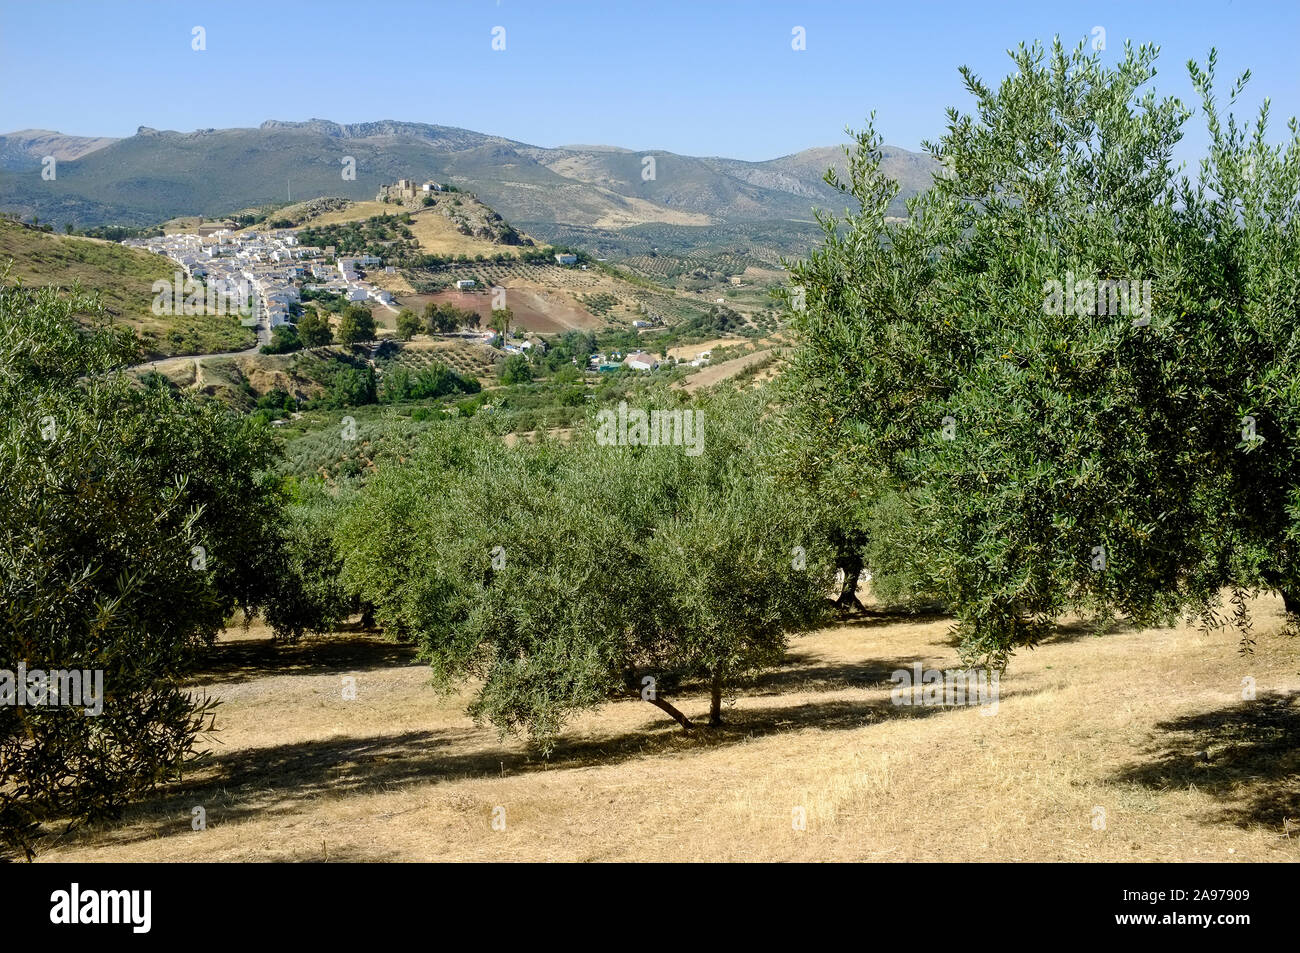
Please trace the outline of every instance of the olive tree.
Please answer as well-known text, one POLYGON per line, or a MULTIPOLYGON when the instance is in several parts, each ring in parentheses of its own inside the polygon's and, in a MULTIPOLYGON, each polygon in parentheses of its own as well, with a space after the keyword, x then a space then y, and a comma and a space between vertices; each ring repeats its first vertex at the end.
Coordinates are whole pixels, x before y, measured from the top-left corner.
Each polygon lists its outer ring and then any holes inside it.
POLYGON ((77 294, 0 285, 0 640, 0 845, 32 854, 44 823, 110 816, 132 796, 177 773, 194 751, 197 734, 210 723, 211 704, 181 688, 181 676, 237 604, 252 608, 265 600, 264 554, 273 550, 278 531, 278 491, 262 474, 272 459, 266 428, 232 416, 214 404, 201 406, 155 383, 142 388, 114 369, 139 357, 133 336, 109 325, 96 300, 77 294))
POLYGON ((407 465, 381 470, 354 503, 340 530, 345 586, 376 606, 375 619, 388 633, 413 639, 444 689, 471 675, 482 682, 470 711, 507 731, 526 731, 548 749, 570 714, 620 696, 639 695, 690 728, 694 723, 665 697, 685 680, 704 679, 711 690, 710 722, 719 723, 724 689, 782 656, 788 632, 815 623, 827 604, 828 547, 808 537, 797 496, 781 489, 763 460, 770 424, 759 397, 738 396, 691 407, 705 436, 697 454, 680 445, 653 446, 601 443, 594 421, 566 444, 548 440, 511 447, 466 423, 438 426, 407 465))
POLYGON ((1195 182, 1179 175, 1171 157, 1190 112, 1181 102, 1144 90, 1154 74, 1155 47, 1127 48, 1116 67, 1056 42, 1050 52, 1022 45, 1013 55, 1014 71, 995 88, 962 70, 977 107, 969 116, 950 109, 946 134, 929 148, 941 170, 929 191, 909 201, 907 221, 885 218, 896 187, 880 170, 880 138, 869 128, 857 136, 845 182, 827 174, 855 205, 842 219, 823 214, 824 241, 792 274, 791 309, 800 340, 788 379, 791 406, 808 455, 843 501, 847 528, 866 533, 873 574, 887 591, 940 598, 952 608, 966 657, 1002 667, 1016 646, 1034 644, 1065 609, 1155 623, 1191 608, 1212 619, 1221 587, 1273 586, 1295 595, 1297 145, 1295 124, 1286 150, 1267 146, 1263 114, 1252 137, 1219 119, 1213 103, 1213 67, 1190 67, 1210 122, 1212 148, 1195 182))

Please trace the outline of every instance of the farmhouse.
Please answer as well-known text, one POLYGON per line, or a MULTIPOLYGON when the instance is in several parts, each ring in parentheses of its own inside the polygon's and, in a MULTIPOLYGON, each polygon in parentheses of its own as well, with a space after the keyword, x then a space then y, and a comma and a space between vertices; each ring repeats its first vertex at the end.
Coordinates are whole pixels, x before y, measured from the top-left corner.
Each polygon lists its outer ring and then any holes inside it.
POLYGON ((655 370, 659 365, 658 360, 651 354, 644 352, 634 352, 626 357, 623 362, 625 367, 635 370, 655 370))
POLYGON ((577 257, 575 254, 567 253, 561 253, 554 256, 558 264, 568 266, 575 264, 577 261, 577 257))
POLYGON ((535 349, 540 353, 544 353, 546 349, 545 341, 539 337, 535 336, 531 336, 521 340, 508 340, 503 343, 503 349, 508 353, 515 353, 519 354, 535 349))

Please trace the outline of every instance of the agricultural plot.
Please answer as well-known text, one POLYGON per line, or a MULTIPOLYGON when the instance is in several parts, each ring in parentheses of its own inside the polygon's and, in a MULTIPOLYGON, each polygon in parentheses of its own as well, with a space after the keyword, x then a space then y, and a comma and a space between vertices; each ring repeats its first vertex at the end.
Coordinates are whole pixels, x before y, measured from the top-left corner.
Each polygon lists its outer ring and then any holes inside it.
POLYGON ((605 258, 659 283, 670 283, 696 269, 727 274, 739 274, 751 268, 778 272, 783 270, 782 259, 796 259, 806 254, 821 237, 820 228, 813 222, 775 222, 722 223, 709 226, 682 226, 652 223, 616 230, 579 226, 527 222, 530 232, 549 241, 579 248, 598 258, 605 258))
POLYGON ((489 378, 493 376, 496 362, 502 357, 502 353, 483 343, 470 341, 437 339, 430 341, 416 341, 405 344, 393 359, 395 363, 412 371, 416 371, 440 364, 447 366, 463 376, 489 378))
POLYGON ((372 405, 329 412, 316 412, 297 421, 292 429, 283 433, 284 457, 280 470, 301 480, 319 479, 329 484, 343 483, 364 478, 386 460, 400 460, 432 421, 414 419, 410 412, 402 413, 393 409, 372 405), (341 439, 345 415, 355 422, 355 438, 347 440, 341 439))

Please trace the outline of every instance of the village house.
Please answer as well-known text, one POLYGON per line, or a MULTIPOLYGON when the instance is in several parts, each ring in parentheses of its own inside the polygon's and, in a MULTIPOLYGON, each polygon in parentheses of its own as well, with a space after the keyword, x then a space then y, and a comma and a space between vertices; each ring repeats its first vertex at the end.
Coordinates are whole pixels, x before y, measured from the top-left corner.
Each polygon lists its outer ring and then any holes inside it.
POLYGON ((624 366, 633 370, 644 371, 655 370, 659 365, 659 360, 650 354, 645 352, 634 352, 626 357, 623 362, 624 366))

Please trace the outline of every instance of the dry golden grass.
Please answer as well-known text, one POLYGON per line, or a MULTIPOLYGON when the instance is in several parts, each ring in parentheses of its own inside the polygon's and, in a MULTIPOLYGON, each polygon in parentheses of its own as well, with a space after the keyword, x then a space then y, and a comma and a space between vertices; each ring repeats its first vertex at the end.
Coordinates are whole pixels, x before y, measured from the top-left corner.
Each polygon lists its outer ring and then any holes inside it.
MULTIPOLYGON (((743 690, 725 714, 725 728, 685 734, 644 701, 619 701, 576 719, 548 761, 463 715, 467 695, 439 699, 407 651, 361 633, 275 650, 260 629, 227 634, 201 684, 222 701, 212 763, 112 824, 68 836, 39 858, 46 861, 303 860, 624 860, 1279 861, 1300 859, 1300 680, 1295 639, 1283 635, 1280 602, 1265 598, 1256 604, 1257 652, 1241 657, 1231 631, 1204 635, 1189 627, 1094 634, 1067 626, 1039 649, 1017 655, 1003 680, 998 710, 893 707, 889 702, 889 673, 917 661, 938 669, 958 666, 945 619, 873 619, 796 638, 783 667, 743 690), (191 831, 191 808, 207 809, 207 830, 191 831), (342 700, 342 677, 356 676, 358 699, 342 700), (1242 701, 1241 681, 1256 679, 1257 700, 1242 701), (498 805, 505 810, 506 830, 492 830, 491 815, 498 805), (806 812, 806 831, 793 829, 794 808, 806 812), (1105 809, 1105 830, 1091 824, 1097 807, 1105 809)), ((690 692, 674 700, 693 718, 705 714, 706 696, 690 692)))
POLYGON ((746 343, 747 339, 739 336, 721 337, 715 339, 694 344, 680 345, 668 349, 668 356, 684 361, 690 361, 695 359, 705 352, 722 347, 746 343))
MULTIPOLYGON (((304 218, 302 224, 314 227, 360 221, 377 216, 394 213, 394 206, 375 201, 355 201, 341 209, 334 210, 315 216, 304 218)), ((292 217, 295 210, 300 207, 295 206, 276 214, 292 217)))
POLYGON ((412 211, 393 204, 373 201, 353 202, 345 208, 332 211, 304 220, 303 224, 315 227, 361 221, 377 216, 398 215, 411 211, 413 223, 409 228, 424 253, 439 255, 482 255, 494 256, 502 253, 517 257, 521 249, 516 246, 501 245, 482 239, 462 234, 451 220, 433 208, 412 211))
POLYGON ((409 228, 425 253, 436 255, 464 255, 476 256, 480 254, 491 256, 503 253, 515 257, 520 254, 520 247, 499 244, 483 239, 462 234, 449 218, 432 208, 411 213, 413 222, 409 228))
POLYGON ((753 365, 767 358, 771 353, 771 349, 762 349, 722 362, 708 365, 686 377, 675 385, 688 393, 693 393, 701 389, 731 378, 753 365))

